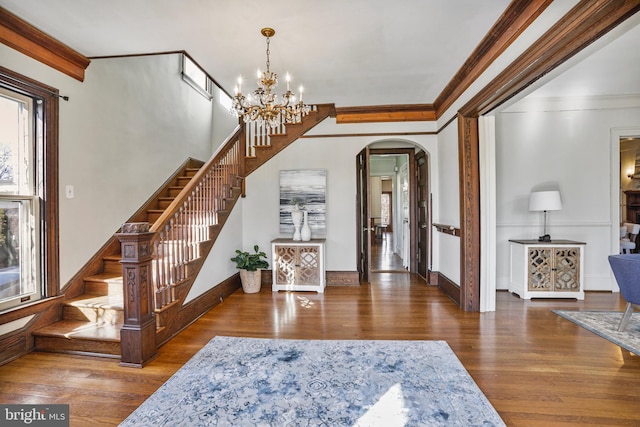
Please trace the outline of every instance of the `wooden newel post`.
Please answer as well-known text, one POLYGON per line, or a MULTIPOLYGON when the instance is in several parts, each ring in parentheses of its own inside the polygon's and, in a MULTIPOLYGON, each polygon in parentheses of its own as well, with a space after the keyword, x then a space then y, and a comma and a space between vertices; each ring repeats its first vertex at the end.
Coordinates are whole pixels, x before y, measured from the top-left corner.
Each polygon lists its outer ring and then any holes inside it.
POLYGON ((156 340, 156 327, 154 318, 151 262, 152 258, 151 240, 155 233, 149 232, 149 222, 123 224, 121 233, 116 234, 121 243, 124 302, 124 324, 121 330, 121 359, 120 366, 141 367, 155 357, 157 353, 156 340))

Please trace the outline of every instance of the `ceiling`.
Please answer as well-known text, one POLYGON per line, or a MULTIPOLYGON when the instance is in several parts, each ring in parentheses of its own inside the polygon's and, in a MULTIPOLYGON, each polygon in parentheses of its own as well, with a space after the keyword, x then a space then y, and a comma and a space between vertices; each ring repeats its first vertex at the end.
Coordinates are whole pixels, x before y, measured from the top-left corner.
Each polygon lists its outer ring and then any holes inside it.
MULTIPOLYGON (((257 68, 265 69, 266 45, 260 29, 267 26, 275 28, 276 34, 271 40, 271 70, 279 74, 282 82, 285 72, 292 74, 294 90, 303 82, 307 103, 334 103, 337 107, 400 104, 432 104, 509 4, 511 0, 323 0, 281 0, 266 2, 259 0, 107 0, 0 0, 1 6, 84 55, 90 57, 178 51, 185 50, 228 92, 232 93, 237 77, 243 75, 245 90, 254 88, 252 80, 257 68)), ((600 48, 588 62, 576 65, 578 74, 564 74, 562 81, 539 95, 636 93, 640 95, 640 24, 619 39, 600 48), (613 71, 618 77, 614 82, 609 77, 613 71)))

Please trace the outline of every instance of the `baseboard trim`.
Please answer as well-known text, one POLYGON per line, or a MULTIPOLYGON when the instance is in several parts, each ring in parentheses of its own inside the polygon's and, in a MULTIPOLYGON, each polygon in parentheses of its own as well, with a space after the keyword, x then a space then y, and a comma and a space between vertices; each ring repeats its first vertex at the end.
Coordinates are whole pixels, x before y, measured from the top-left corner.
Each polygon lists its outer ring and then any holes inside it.
MULTIPOLYGON (((359 275, 357 271, 325 271, 325 282, 326 286, 360 286, 359 275)), ((261 276, 262 284, 265 285, 271 286, 273 282, 272 279, 272 270, 262 270, 261 276)))
POLYGON ((359 286, 360 284, 358 271, 326 271, 326 286, 359 286))
POLYGON ((460 287, 444 275, 439 272, 431 272, 432 275, 436 275, 436 283, 439 289, 440 289, 460 307, 461 295, 460 296, 461 291, 460 287))

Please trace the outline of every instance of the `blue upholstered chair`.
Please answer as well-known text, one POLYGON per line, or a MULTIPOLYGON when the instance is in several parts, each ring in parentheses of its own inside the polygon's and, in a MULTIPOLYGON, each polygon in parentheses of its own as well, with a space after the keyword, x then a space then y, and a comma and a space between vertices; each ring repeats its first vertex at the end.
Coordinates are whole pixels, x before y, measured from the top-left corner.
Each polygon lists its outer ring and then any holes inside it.
POLYGON ((619 255, 609 255, 609 262, 623 297, 627 303, 626 309, 618 327, 618 331, 623 331, 629 321, 634 309, 640 309, 640 254, 621 254, 619 255))

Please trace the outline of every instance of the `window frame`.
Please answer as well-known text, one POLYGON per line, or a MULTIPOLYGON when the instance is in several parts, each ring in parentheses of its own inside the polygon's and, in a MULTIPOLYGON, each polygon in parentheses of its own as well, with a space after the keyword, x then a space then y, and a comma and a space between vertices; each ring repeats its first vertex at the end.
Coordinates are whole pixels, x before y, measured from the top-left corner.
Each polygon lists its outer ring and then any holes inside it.
POLYGON ((4 313, 32 305, 48 298, 56 296, 60 294, 59 271, 59 234, 58 155, 59 121, 59 91, 54 88, 0 66, 0 86, 16 93, 41 101, 41 128, 36 136, 37 145, 35 177, 37 184, 34 190, 34 195, 37 199, 40 225, 39 250, 40 271, 39 278, 42 297, 38 300, 25 302, 6 309, 0 312, 4 313))
POLYGON ((181 71, 182 79, 192 87, 198 92, 209 100, 212 100, 213 96, 213 89, 214 83, 207 73, 193 60, 187 54, 183 53, 182 56, 181 71), (188 64, 193 67, 197 68, 203 75, 205 80, 205 85, 204 87, 198 82, 191 77, 186 71, 188 64))

